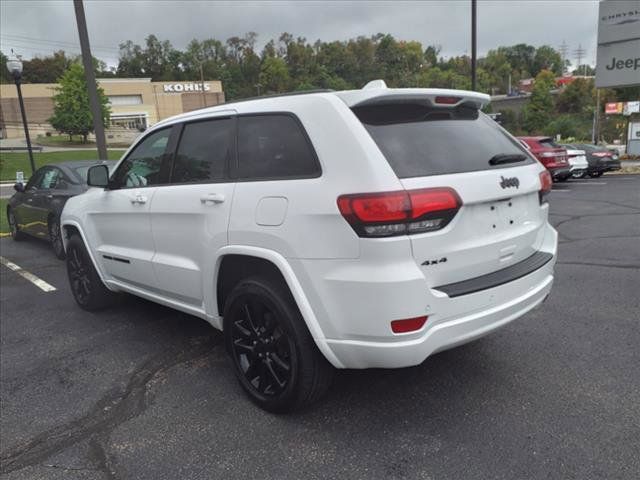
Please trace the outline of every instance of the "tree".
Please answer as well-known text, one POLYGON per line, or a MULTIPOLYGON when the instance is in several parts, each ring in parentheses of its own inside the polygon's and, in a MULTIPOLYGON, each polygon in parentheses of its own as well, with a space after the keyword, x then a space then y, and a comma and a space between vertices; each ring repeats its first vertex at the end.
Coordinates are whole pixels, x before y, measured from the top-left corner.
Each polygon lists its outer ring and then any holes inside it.
POLYGON ((13 83, 13 79, 11 75, 5 66, 7 62, 8 58, 1 50, 0 53, 0 84, 13 83))
POLYGON ((260 83, 264 89, 265 92, 276 93, 286 92, 290 81, 289 73, 286 62, 282 58, 274 57, 268 57, 262 62, 261 71, 259 77, 260 83))
MULTIPOLYGON (((78 63, 73 63, 58 81, 60 85, 54 98, 54 115, 48 120, 57 131, 70 135, 71 140, 73 135, 82 135, 83 143, 87 141, 88 134, 94 130, 93 119, 89 104, 88 90, 83 67, 78 63)), ((109 123, 110 111, 108 100, 102 88, 98 87, 98 98, 101 108, 102 120, 105 125, 109 123)))
POLYGON ((555 85, 555 75, 550 71, 546 70, 542 70, 536 77, 530 100, 525 106, 523 110, 524 122, 524 126, 527 131, 532 134, 541 132, 551 119, 554 112, 554 102, 551 94, 551 90, 555 85))
POLYGON ((589 79, 577 78, 573 82, 566 86, 562 92, 557 96, 556 105, 558 112, 563 113, 586 114, 592 114, 594 105, 595 92, 593 80, 589 79))
POLYGON ((563 71, 562 58, 560 54, 556 50, 549 46, 543 45, 536 50, 531 66, 531 75, 536 76, 541 70, 550 70, 557 76, 562 76, 563 71))

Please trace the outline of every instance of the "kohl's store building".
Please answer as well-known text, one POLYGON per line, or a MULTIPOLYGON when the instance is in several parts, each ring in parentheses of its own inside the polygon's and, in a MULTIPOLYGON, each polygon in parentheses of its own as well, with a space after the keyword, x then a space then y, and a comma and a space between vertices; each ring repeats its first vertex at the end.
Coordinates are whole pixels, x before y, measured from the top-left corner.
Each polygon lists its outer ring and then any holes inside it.
MULTIPOLYGON (((161 120, 174 115, 224 103, 225 100, 221 82, 217 80, 174 82, 152 82, 150 78, 110 78, 96 80, 109 100, 111 109, 111 121, 106 130, 107 143, 129 143, 138 136, 140 132, 161 120)), ((53 113, 53 97, 58 84, 22 84, 22 90, 30 133, 33 140, 39 135, 57 134, 47 120, 53 113)), ((24 134, 15 84, 1 84, 0 89, 0 138, 24 138, 24 134)))

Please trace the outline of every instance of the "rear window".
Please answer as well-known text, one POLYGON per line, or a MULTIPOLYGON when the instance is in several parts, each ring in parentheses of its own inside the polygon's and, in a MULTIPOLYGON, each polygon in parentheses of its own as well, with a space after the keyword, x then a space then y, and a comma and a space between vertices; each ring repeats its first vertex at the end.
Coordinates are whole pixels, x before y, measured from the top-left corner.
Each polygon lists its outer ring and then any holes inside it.
POLYGON ((505 134, 497 123, 477 109, 463 106, 455 109, 440 109, 412 104, 355 107, 353 110, 382 152, 399 178, 406 178, 467 172, 526 165, 534 162, 518 143, 505 134), (489 159, 500 154, 525 154, 526 159, 520 162, 490 166, 489 159))
POLYGON ((547 148, 562 148, 562 146, 557 143, 550 138, 546 139, 543 139, 538 142, 542 147, 547 148))
POLYGON ((286 114, 266 114, 268 115, 242 116, 238 118, 238 177, 245 179, 274 179, 315 177, 320 175, 320 167, 314 151, 301 125, 293 116, 286 114))

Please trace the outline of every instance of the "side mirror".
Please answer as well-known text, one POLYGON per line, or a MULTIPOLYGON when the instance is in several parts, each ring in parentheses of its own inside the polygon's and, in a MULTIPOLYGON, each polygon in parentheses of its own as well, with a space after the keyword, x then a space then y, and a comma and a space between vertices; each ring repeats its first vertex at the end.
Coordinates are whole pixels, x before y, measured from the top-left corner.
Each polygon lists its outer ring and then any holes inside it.
POLYGON ((14 190, 17 192, 23 192, 25 191, 25 187, 23 183, 15 183, 14 186, 14 190))
POLYGON ((88 186, 107 188, 109 184, 109 173, 107 165, 96 165, 89 168, 87 176, 87 182, 88 186))

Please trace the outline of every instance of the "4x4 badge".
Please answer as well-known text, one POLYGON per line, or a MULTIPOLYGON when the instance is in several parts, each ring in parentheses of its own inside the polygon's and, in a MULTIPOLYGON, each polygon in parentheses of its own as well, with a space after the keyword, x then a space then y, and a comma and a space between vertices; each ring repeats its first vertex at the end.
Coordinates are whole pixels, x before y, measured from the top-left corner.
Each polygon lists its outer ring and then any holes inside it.
POLYGON ((519 179, 516 177, 506 178, 502 176, 501 177, 500 186, 504 189, 512 187, 519 188, 519 179))
POLYGON ((427 260, 421 264, 424 266, 435 265, 440 263, 444 263, 447 262, 447 258, 445 257, 441 257, 443 258, 432 260, 427 260))

